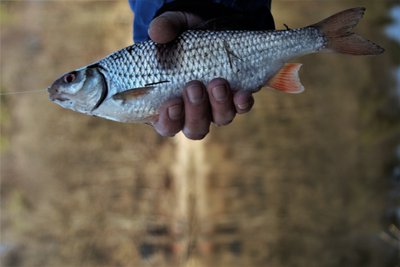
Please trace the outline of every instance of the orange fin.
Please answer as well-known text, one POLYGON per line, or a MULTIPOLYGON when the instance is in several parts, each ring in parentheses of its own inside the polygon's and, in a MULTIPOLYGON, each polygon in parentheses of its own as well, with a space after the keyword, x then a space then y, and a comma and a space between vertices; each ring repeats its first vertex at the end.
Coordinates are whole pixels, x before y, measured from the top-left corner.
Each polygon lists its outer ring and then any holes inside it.
POLYGON ((119 100, 126 101, 130 99, 132 99, 148 94, 150 90, 154 88, 155 87, 144 87, 140 88, 136 88, 127 90, 116 94, 111 97, 115 100, 119 100))
POLYGON ((304 88, 300 81, 299 77, 298 72, 302 65, 298 63, 287 63, 280 69, 278 73, 267 82, 267 86, 283 92, 290 93, 300 93, 304 91, 304 88))

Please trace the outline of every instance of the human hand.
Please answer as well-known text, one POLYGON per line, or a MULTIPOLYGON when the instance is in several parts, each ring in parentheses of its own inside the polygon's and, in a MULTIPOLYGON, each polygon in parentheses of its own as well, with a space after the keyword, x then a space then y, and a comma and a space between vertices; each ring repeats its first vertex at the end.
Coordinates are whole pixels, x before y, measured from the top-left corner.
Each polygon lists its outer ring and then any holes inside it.
MULTIPOLYGON (((159 111, 160 115, 157 121, 153 122, 153 126, 157 132, 163 136, 173 136, 181 130, 187 138, 194 140, 199 140, 204 138, 208 133, 211 122, 214 122, 217 126, 227 125, 233 120, 236 114, 240 114, 249 112, 255 102, 250 92, 243 91, 231 90, 229 83, 225 80, 221 78, 211 80, 207 86, 198 81, 191 81, 187 83, 183 90, 182 98, 178 98, 167 101, 162 104, 159 111)), ((148 32, 150 37, 154 42, 161 43, 167 43, 175 39, 179 34, 188 29, 197 27, 204 22, 199 16, 186 12, 172 11, 168 11, 155 18, 150 25, 148 32)))

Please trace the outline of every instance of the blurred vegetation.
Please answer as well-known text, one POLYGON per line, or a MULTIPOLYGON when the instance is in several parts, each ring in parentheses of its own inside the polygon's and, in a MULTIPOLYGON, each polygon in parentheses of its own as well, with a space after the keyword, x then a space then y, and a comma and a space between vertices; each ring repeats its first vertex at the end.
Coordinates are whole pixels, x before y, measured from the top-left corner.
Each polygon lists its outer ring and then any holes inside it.
MULTIPOLYGON (((400 111, 398 99, 392 96, 394 86, 390 72, 397 60, 398 46, 384 37, 382 28, 387 20, 386 14, 393 1, 362 1, 368 11, 356 30, 385 47, 386 54, 376 57, 354 57, 332 54, 312 55, 299 59, 304 65, 300 75, 307 91, 300 95, 286 95, 275 91, 263 90, 256 95, 256 105, 251 113, 237 117, 229 127, 215 128, 205 142, 186 142, 180 137, 172 139, 158 137, 149 126, 122 124, 89 117, 60 108, 48 101, 46 93, 0 96, 1 155, 1 231, 0 254, 1 265, 13 267, 52 266, 222 266, 393 267, 399 265, 398 240, 380 237, 397 225, 385 217, 386 210, 397 202, 388 200, 388 195, 394 187, 389 178, 389 172, 398 163, 392 153, 400 138, 400 111)), ((83 2, 58 1, 0 2, 1 42, 1 91, 19 91, 44 88, 60 74, 89 63, 131 43, 131 26, 132 16, 126 1, 83 2)), ((359 1, 286 1, 273 0, 273 12, 278 28, 285 23, 292 28, 306 26, 345 8, 361 5, 359 1)))

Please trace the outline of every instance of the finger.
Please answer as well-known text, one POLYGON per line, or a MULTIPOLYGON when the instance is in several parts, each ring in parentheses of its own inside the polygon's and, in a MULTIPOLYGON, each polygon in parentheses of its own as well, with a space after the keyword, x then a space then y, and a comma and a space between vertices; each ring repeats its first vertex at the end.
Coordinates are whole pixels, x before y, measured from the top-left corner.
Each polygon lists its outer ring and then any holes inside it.
POLYGON ((198 16, 191 13, 184 12, 178 11, 168 11, 155 18, 150 24, 149 28, 148 33, 150 37, 154 42, 162 44, 167 43, 173 40, 180 34, 187 29, 195 27, 204 21, 198 16))
POLYGON ((229 84, 226 80, 221 78, 218 78, 213 80, 207 85, 207 89, 211 105, 212 117, 215 124, 219 126, 229 124, 234 118, 236 114, 236 110, 233 101, 233 94, 230 88, 229 84))
POLYGON ((177 133, 182 130, 183 125, 184 121, 184 113, 183 100, 179 98, 167 101, 163 103, 159 110, 159 119, 152 125, 158 133, 163 136, 173 136, 177 133))
POLYGON ((155 18, 150 24, 148 31, 149 36, 154 42, 159 43, 167 43, 171 41, 177 37, 181 32, 183 32, 186 27, 185 17, 182 12, 173 12, 169 11, 171 12, 166 12, 155 18))
POLYGON ((254 99, 251 92, 245 91, 237 91, 234 95, 233 99, 236 110, 238 114, 242 114, 250 111, 254 104, 254 99))
POLYGON ((183 132, 187 138, 194 140, 198 140, 202 139, 206 136, 209 131, 210 124, 211 120, 209 100, 204 86, 201 82, 197 81, 193 81, 188 83, 185 87, 183 91, 183 96, 185 105, 185 122, 183 132))

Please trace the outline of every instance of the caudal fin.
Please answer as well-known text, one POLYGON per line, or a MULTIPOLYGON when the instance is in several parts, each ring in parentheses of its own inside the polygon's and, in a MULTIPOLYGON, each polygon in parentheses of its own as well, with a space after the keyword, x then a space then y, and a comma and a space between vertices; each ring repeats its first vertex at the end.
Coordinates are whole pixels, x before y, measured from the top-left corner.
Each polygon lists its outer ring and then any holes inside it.
POLYGON ((360 7, 342 11, 312 26, 318 28, 324 35, 327 39, 327 43, 324 49, 346 54, 359 55, 377 55, 383 53, 384 49, 378 45, 352 32, 352 30, 358 23, 363 16, 366 8, 360 7))

